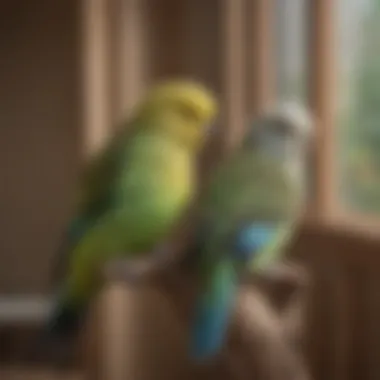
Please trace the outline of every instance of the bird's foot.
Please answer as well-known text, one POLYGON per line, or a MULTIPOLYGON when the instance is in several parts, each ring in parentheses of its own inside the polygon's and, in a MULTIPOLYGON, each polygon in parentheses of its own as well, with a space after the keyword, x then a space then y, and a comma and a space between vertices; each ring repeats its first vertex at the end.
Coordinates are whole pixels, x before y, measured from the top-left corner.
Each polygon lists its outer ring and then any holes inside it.
POLYGON ((306 272, 304 268, 299 265, 285 261, 283 262, 279 262, 269 266, 262 271, 261 277, 268 281, 278 282, 289 283, 297 285, 304 285, 307 281, 308 277, 306 272))
POLYGON ((132 284, 136 284, 141 282, 149 276, 151 272, 151 267, 147 262, 140 259, 132 260, 134 259, 120 259, 118 260, 113 260, 106 264, 105 273, 106 278, 112 281, 132 283, 132 284))
POLYGON ((170 260, 170 248, 166 245, 161 245, 152 252, 144 256, 144 258, 134 259, 121 259, 113 260, 106 264, 105 271, 105 276, 108 280, 136 284, 145 282, 152 278, 156 274, 166 268, 170 260))

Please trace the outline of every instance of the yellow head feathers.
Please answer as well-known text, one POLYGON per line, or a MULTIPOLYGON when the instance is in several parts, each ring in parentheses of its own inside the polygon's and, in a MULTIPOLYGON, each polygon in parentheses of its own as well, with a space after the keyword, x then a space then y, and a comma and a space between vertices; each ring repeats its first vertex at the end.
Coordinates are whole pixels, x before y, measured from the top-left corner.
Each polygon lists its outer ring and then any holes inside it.
POLYGON ((207 123, 211 121, 217 112, 217 103, 215 97, 207 88, 200 84, 188 81, 172 81, 160 84, 153 88, 148 94, 144 103, 146 107, 154 107, 158 106, 163 107, 172 107, 177 109, 180 113, 182 112, 184 117, 195 118, 201 123, 207 123))
POLYGON ((209 125, 215 117, 217 112, 217 101, 214 95, 205 87, 198 83, 182 80, 159 83, 150 90, 138 108, 138 115, 145 117, 152 117, 158 121, 159 128, 168 132, 179 141, 187 146, 195 149, 202 145, 209 125))

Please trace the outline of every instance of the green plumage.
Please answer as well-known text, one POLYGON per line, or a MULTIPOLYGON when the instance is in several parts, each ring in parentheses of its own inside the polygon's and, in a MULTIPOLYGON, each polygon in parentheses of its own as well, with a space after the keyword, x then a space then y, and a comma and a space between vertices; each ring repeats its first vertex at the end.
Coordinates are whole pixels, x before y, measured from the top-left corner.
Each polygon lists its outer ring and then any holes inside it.
POLYGON ((147 253, 168 232, 189 202, 193 189, 192 166, 192 154, 159 134, 141 132, 129 138, 129 142, 124 145, 120 142, 115 150, 110 150, 105 153, 96 171, 90 173, 84 189, 84 197, 79 218, 85 227, 75 243, 75 247, 69 252, 66 285, 66 291, 73 299, 87 297, 95 290, 94 286, 100 273, 100 266, 108 259, 127 254, 129 255, 147 253))
POLYGON ((220 165, 200 202, 199 233, 203 235, 201 231, 207 231, 207 242, 204 242, 205 246, 210 247, 210 252, 207 256, 208 249, 202 250, 201 261, 206 264, 208 256, 213 257, 212 251, 217 251, 233 238, 236 231, 244 222, 265 221, 272 221, 279 222, 278 238, 274 240, 272 244, 267 247, 267 255, 261 255, 259 259, 256 255, 252 266, 257 267, 268 260, 270 255, 280 251, 276 247, 285 243, 287 235, 293 229, 293 221, 297 217, 302 198, 302 189, 298 182, 291 179, 285 167, 281 165, 276 161, 254 151, 245 150, 240 152, 236 152, 233 157, 220 165))
POLYGON ((195 161, 197 152, 202 146, 207 124, 212 120, 216 111, 216 103, 212 95, 204 88, 196 84, 185 82, 168 82, 154 88, 137 108, 131 118, 121 130, 87 166, 81 179, 79 196, 74 217, 69 226, 57 260, 55 283, 57 294, 56 304, 49 322, 49 330, 61 334, 77 328, 79 319, 102 284, 102 268, 110 259, 123 257, 127 255, 131 258, 148 253, 168 235, 192 199, 195 183, 195 161))
POLYGON ((258 272, 264 269, 279 257, 292 233, 304 200, 302 178, 293 170, 296 156, 288 153, 287 144, 296 138, 296 134, 283 132, 281 122, 275 121, 276 126, 262 124, 257 132, 252 132, 254 139, 249 135, 240 149, 218 167, 199 202, 198 232, 194 244, 186 259, 196 276, 199 286, 199 295, 195 307, 195 315, 190 336, 190 348, 192 359, 203 360, 216 355, 221 348, 233 307, 240 279, 244 271, 258 272))

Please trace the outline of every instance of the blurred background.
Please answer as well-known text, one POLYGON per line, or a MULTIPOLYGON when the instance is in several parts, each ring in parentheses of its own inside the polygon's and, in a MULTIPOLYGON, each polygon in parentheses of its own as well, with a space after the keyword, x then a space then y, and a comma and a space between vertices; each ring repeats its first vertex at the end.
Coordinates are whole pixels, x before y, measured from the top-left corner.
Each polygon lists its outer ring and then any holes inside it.
POLYGON ((71 212, 77 177, 86 158, 96 150, 151 83, 163 78, 183 76, 203 81, 220 96, 222 103, 218 135, 211 141, 202 158, 203 174, 207 176, 213 165, 241 136, 246 122, 258 112, 279 99, 294 98, 309 104, 317 119, 317 138, 313 159, 310 163, 310 208, 288 254, 301 258, 310 269, 314 279, 307 309, 307 358, 315 379, 380 379, 380 226, 380 9, 380 0, 107 0, 23 1, 1 1, 0 10, 0 226, 0 360, 4 363, 15 361, 17 348, 25 338, 27 328, 38 325, 48 293, 49 268, 63 228, 71 212))

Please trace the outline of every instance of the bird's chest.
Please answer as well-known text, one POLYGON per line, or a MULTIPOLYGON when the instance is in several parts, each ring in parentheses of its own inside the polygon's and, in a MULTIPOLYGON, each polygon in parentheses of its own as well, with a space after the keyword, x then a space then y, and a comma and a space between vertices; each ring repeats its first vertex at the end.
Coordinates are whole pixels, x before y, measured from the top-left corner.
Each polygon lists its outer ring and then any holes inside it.
POLYGON ((125 216, 128 220, 129 230, 133 236, 137 243, 141 240, 147 241, 147 236, 154 240, 167 233, 169 228, 175 223, 189 202, 193 189, 193 178, 194 174, 190 157, 184 152, 174 150, 154 155, 153 153, 144 163, 143 169, 130 170, 129 174, 124 183, 125 205, 125 216))
POLYGON ((188 201, 193 189, 193 179, 194 173, 189 158, 183 155, 173 155, 173 158, 169 155, 163 159, 162 165, 152 169, 154 173, 148 181, 149 182, 146 187, 150 187, 148 191, 149 195, 146 200, 149 207, 157 211, 157 217, 170 217, 172 213, 179 213, 178 209, 185 203, 188 201))

